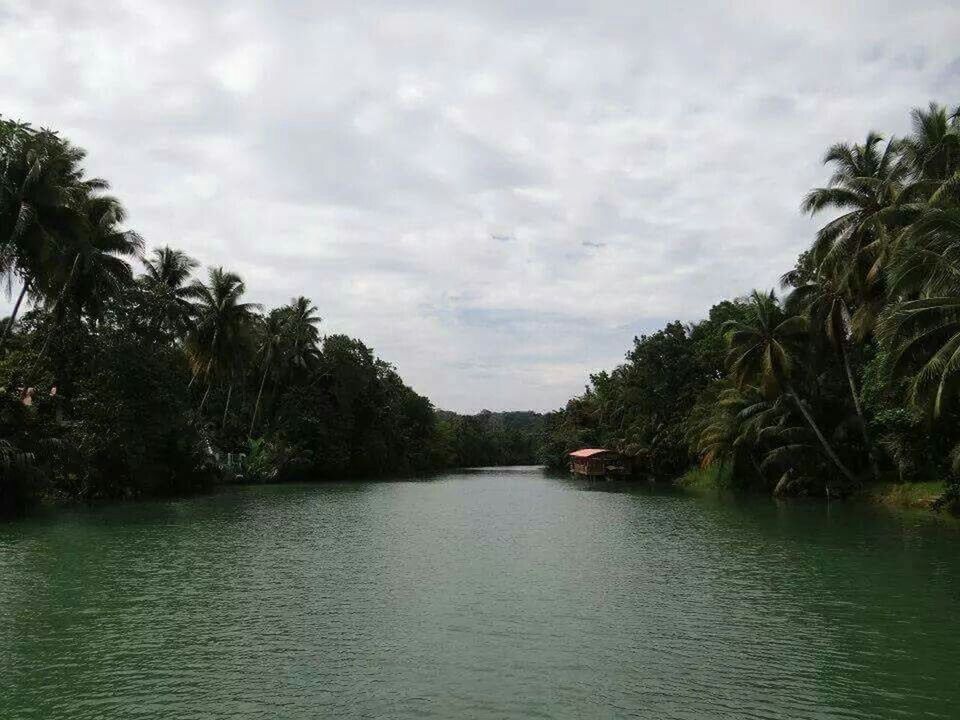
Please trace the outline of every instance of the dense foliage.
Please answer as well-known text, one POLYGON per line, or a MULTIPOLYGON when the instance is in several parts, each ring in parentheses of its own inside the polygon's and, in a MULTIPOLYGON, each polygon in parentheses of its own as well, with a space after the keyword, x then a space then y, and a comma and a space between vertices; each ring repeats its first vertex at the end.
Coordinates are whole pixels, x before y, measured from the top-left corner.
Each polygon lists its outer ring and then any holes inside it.
POLYGON ((828 218, 793 268, 782 277, 783 296, 761 291, 713 306, 708 319, 687 326, 675 321, 656 333, 636 339, 624 365, 592 376, 584 394, 569 401, 566 408, 549 416, 542 454, 545 462, 562 467, 566 452, 583 445, 606 445, 629 456, 637 473, 654 478, 673 478, 697 461, 733 483, 783 493, 847 494, 871 479, 887 477, 905 481, 947 478, 956 497, 960 465, 960 246, 960 112, 935 105, 913 111, 910 136, 886 140, 871 131, 862 144, 839 143, 829 148, 823 160, 832 173, 824 186, 811 190, 802 202, 802 211, 828 218))
POLYGON ((15 292, 14 306, 0 333, 0 511, 43 494, 86 499, 192 491, 221 479, 338 478, 385 473, 411 473, 451 466, 533 461, 533 417, 517 414, 465 417, 435 412, 429 400, 405 385, 397 372, 360 341, 342 335, 320 336, 318 311, 305 296, 267 312, 246 300, 243 279, 218 266, 197 277, 197 263, 181 251, 162 246, 145 255, 143 239, 125 227, 125 211, 103 180, 87 178, 82 167, 84 152, 54 132, 0 119, 0 273, 15 292))
POLYGON ((476 415, 465 416, 445 411, 438 411, 440 444, 446 465, 468 466, 472 467, 522 465, 536 463, 544 416, 531 411, 493 412, 485 410, 476 415))

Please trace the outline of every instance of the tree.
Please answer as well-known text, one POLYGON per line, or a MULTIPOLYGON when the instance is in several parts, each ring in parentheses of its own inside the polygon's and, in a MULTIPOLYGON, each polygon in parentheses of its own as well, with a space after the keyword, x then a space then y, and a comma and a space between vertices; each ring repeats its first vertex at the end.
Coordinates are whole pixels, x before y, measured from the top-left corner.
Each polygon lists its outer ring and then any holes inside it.
MULTIPOLYGON (((50 313, 54 319, 36 359, 26 378, 27 385, 32 382, 37 365, 45 356, 54 333, 62 331, 65 319, 69 313, 75 325, 79 325, 84 314, 95 321, 101 317, 105 307, 116 301, 122 293, 132 285, 132 271, 125 258, 135 256, 142 250, 143 240, 134 232, 121 229, 125 214, 120 202, 111 196, 88 194, 81 199, 76 210, 79 218, 50 261, 43 284, 37 284, 47 299, 50 313)), ((65 370, 68 361, 60 354, 58 376, 60 384, 69 385, 65 370)))
POLYGON ((85 218, 80 208, 85 200, 106 187, 105 181, 85 178, 81 165, 86 153, 49 130, 34 131, 31 126, 0 120, 0 272, 10 284, 14 279, 22 285, 14 308, 0 338, 2 348, 16 319, 25 296, 50 297, 51 274, 56 269, 56 255, 76 237, 85 218))
POLYGON ((827 456, 848 480, 854 481, 854 476, 841 460, 824 435, 810 411, 803 402, 793 384, 793 377, 797 362, 797 341, 807 334, 807 320, 802 316, 789 316, 782 309, 773 292, 765 293, 754 291, 751 295, 752 315, 745 321, 729 320, 727 340, 730 349, 728 360, 731 377, 739 388, 758 387, 765 398, 774 399, 783 393, 790 397, 816 436, 827 456))
POLYGON ((250 346, 252 324, 259 305, 241 301, 246 287, 238 275, 218 267, 209 269, 208 283, 193 281, 186 296, 195 302, 196 318, 184 344, 193 375, 191 383, 201 375, 208 386, 199 405, 202 410, 214 380, 227 376, 235 369, 238 359, 250 346))
POLYGON ((853 333, 851 316, 849 289, 836 281, 815 272, 809 281, 796 287, 785 301, 788 311, 805 313, 812 327, 837 355, 844 369, 854 409, 858 419, 863 440, 871 460, 871 470, 876 479, 878 472, 873 454, 856 379, 851 366, 849 345, 853 333))
POLYGON ((866 251, 871 250, 870 243, 878 238, 876 231, 884 212, 894 204, 900 190, 909 177, 910 166, 901 153, 902 143, 891 138, 881 149, 883 137, 871 131, 862 145, 842 143, 835 144, 826 153, 823 163, 835 165, 835 170, 825 187, 815 188, 806 195, 801 206, 802 211, 814 214, 833 208, 843 211, 841 215, 825 225, 818 231, 812 250, 815 265, 836 269, 862 260, 866 251))
POLYGON ((248 437, 252 438, 256 424, 265 385, 269 372, 277 372, 285 347, 285 332, 288 319, 288 315, 281 307, 273 310, 258 323, 258 337, 256 355, 259 359, 259 364, 261 368, 261 376, 251 420, 248 437))
POLYGON ((151 302, 156 308, 156 315, 151 321, 151 330, 157 344, 162 340, 164 328, 167 327, 175 338, 183 337, 189 329, 190 321, 195 312, 191 297, 190 278, 199 263, 183 252, 169 247, 153 249, 151 257, 144 259, 144 272, 139 281, 144 293, 150 297, 151 302))
POLYGON ((863 145, 838 143, 829 148, 823 162, 836 167, 826 187, 814 188, 805 197, 801 207, 804 212, 816 214, 831 208, 841 210, 841 214, 820 228, 810 251, 811 266, 820 274, 848 287, 854 298, 854 327, 862 338, 868 336, 885 301, 882 274, 892 246, 887 224, 904 186, 910 178, 910 165, 903 155, 901 142, 892 138, 884 146, 881 135, 871 132, 867 136, 863 145))
POLYGON ((317 313, 317 309, 307 297, 300 296, 292 300, 284 310, 286 317, 284 336, 286 351, 285 355, 286 363, 292 368, 305 369, 317 360, 317 345, 319 341, 319 332, 317 327, 322 320, 317 313))
POLYGON ((952 176, 960 165, 960 106, 949 114, 946 108, 935 103, 930 103, 927 109, 915 108, 911 111, 912 133, 903 143, 904 157, 910 165, 916 178, 931 181, 943 181, 952 176))
POLYGON ((116 198, 104 195, 87 195, 81 202, 79 210, 82 214, 82 221, 59 250, 53 260, 46 295, 55 298, 54 302, 71 306, 76 314, 97 318, 102 315, 104 307, 133 285, 133 275, 128 259, 138 256, 142 251, 144 243, 138 233, 121 228, 127 217, 124 208, 116 198))
POLYGON ((302 296, 292 299, 290 304, 273 310, 260 325, 257 353, 262 369, 262 373, 248 435, 252 438, 256 423, 266 381, 269 373, 273 372, 276 379, 274 392, 276 396, 282 378, 291 372, 307 370, 315 364, 318 358, 319 333, 317 327, 321 321, 316 308, 309 299, 302 296))
POLYGON ((912 223, 901 233, 891 267, 890 287, 902 301, 892 305, 881 325, 882 334, 892 350, 894 377, 910 376, 908 399, 915 407, 926 407, 935 418, 940 417, 960 386, 960 229, 960 111, 949 117, 942 107, 931 104, 927 110, 913 110, 913 133, 906 143, 907 155, 913 166, 917 183, 926 193, 925 203, 915 205, 916 215, 912 223))

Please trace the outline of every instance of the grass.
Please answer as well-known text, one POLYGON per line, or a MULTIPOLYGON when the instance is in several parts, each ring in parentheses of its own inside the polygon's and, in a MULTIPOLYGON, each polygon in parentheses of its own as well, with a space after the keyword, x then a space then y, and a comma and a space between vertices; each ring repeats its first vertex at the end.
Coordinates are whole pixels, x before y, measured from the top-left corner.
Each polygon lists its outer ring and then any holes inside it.
POLYGON ((724 472, 722 478, 718 465, 711 465, 704 468, 698 467, 691 468, 685 474, 674 481, 676 486, 686 491, 697 494, 705 494, 717 492, 725 487, 728 473, 724 472))
POLYGON ((944 492, 946 488, 946 483, 942 481, 927 481, 910 483, 882 482, 867 487, 864 492, 865 496, 872 502, 892 507, 917 508, 930 508, 933 504, 944 492))
MULTIPOLYGON (((897 508, 931 509, 937 499, 943 495, 947 486, 945 481, 901 482, 888 482, 871 483, 865 487, 860 497, 871 503, 897 508)), ((698 495, 715 494, 727 488, 730 480, 727 467, 721 476, 718 465, 713 465, 705 468, 693 467, 674 481, 674 485, 687 492, 698 495)))

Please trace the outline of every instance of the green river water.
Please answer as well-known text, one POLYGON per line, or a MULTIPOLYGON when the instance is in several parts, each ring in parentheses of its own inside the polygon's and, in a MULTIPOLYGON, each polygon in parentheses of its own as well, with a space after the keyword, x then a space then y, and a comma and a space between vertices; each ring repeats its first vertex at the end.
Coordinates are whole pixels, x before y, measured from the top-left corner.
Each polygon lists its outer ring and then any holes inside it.
POLYGON ((50 512, 0 525, 0 719, 406 718, 960 718, 960 527, 954 522, 854 505, 697 498, 547 477, 540 469, 514 468, 459 472, 423 481, 230 488, 201 498, 50 512))

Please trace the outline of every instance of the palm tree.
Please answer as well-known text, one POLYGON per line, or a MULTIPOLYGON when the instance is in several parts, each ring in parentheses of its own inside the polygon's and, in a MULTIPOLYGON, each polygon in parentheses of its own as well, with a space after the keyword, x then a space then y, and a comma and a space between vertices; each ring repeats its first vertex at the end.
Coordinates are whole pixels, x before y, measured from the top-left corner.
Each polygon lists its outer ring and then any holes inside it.
POLYGON ((722 478, 724 465, 728 459, 734 459, 739 438, 741 434, 741 423, 740 412, 748 402, 746 394, 734 387, 725 387, 726 383, 720 382, 709 388, 699 400, 687 419, 687 438, 689 447, 700 459, 701 467, 705 468, 719 463, 718 477, 722 478))
POLYGON ((141 255, 144 244, 142 238, 134 231, 121 229, 127 217, 124 208, 115 197, 104 195, 88 195, 81 202, 82 225, 59 250, 54 260, 48 281, 47 296, 51 297, 56 293, 56 303, 68 298, 78 315, 83 314, 96 318, 101 316, 105 306, 133 284, 133 273, 128 260, 141 255))
POLYGON ((188 282, 198 262, 183 252, 169 247, 153 249, 151 258, 144 258, 144 272, 140 280, 142 286, 153 298, 159 308, 152 322, 152 333, 159 343, 165 324, 177 336, 182 336, 188 329, 189 321, 195 310, 190 298, 191 292, 188 282))
MULTIPOLYGON (((254 333, 249 325, 245 332, 241 333, 230 357, 225 364, 225 374, 228 386, 221 423, 221 430, 225 429, 229 412, 233 390, 238 379, 242 381, 245 375, 246 369, 250 364, 255 356, 254 333)), ((254 315, 254 320, 258 316, 254 315)))
POLYGON ((319 333, 317 327, 322 320, 317 314, 317 309, 308 298, 300 296, 290 301, 290 305, 286 307, 287 317, 286 334, 287 342, 287 362, 290 368, 307 368, 316 360, 318 351, 319 333))
POLYGON ((795 355, 797 343, 807 334, 807 319, 800 315, 789 316, 783 310, 773 292, 765 293, 755 291, 750 295, 751 317, 746 321, 728 321, 725 325, 729 353, 727 361, 731 377, 738 388, 758 387, 765 398, 774 399, 784 393, 794 402, 820 443, 825 453, 847 479, 854 482, 854 476, 845 466, 827 440, 809 410, 801 400, 792 382, 793 373, 796 365, 795 355))
POLYGON ((85 179, 81 165, 86 153, 48 130, 35 131, 27 125, 0 121, 0 273, 7 281, 9 288, 15 278, 20 283, 21 289, 0 340, 1 349, 19 313, 23 299, 29 294, 43 298, 44 290, 37 285, 47 284, 58 251, 77 233, 83 217, 77 209, 87 197, 106 188, 106 183, 98 179, 85 179))
POLYGON ((927 111, 916 109, 913 113, 913 132, 905 145, 925 201, 914 205, 916 215, 912 223, 899 236, 889 275, 891 289, 903 300, 889 311, 881 324, 881 334, 893 349, 893 370, 896 377, 910 376, 908 398, 915 406, 928 408, 934 417, 939 417, 960 386, 960 191, 960 110, 949 117, 942 107, 932 104, 927 111))
POLYGON ((860 311, 864 316, 861 323, 868 331, 881 297, 875 286, 880 280, 889 245, 885 222, 903 187, 910 177, 910 163, 903 157, 901 141, 891 139, 884 146, 882 136, 871 132, 867 136, 863 145, 838 143, 830 148, 824 158, 824 164, 833 164, 836 168, 826 187, 815 188, 806 195, 801 206, 803 212, 814 214, 833 208, 843 213, 819 229, 811 251, 813 266, 822 273, 838 279, 850 275, 845 282, 856 292, 860 311))
POLYGON ((924 296, 952 294, 960 290, 960 177, 943 184, 940 191, 926 204, 918 218, 898 236, 887 274, 890 291, 895 298, 914 299, 924 296))
POLYGON ((808 281, 795 287, 784 303, 789 313, 806 313, 813 328, 817 329, 839 358, 844 369, 851 397, 859 423, 863 440, 871 459, 871 467, 874 478, 878 474, 857 385, 850 361, 849 348, 850 340, 853 335, 851 305, 849 288, 830 278, 815 273, 808 281))
POLYGON ((262 374, 248 435, 252 438, 267 377, 272 370, 275 376, 274 398, 276 395, 276 387, 283 373, 310 367, 318 357, 319 332, 317 328, 322 319, 317 315, 317 309, 308 298, 302 296, 293 299, 289 305, 273 310, 262 324, 261 337, 258 350, 262 365, 262 374))
POLYGON ((275 308, 261 322, 257 352, 262 368, 262 372, 249 431, 248 438, 252 438, 267 377, 271 370, 275 372, 284 351, 286 326, 288 318, 284 308, 275 308))
POLYGON ((960 165, 960 107, 950 115, 945 108, 935 103, 930 103, 927 109, 916 108, 911 111, 912 133, 903 143, 904 157, 910 164, 916 178, 937 181, 945 180, 954 174, 960 165))
POLYGON ((903 142, 904 156, 911 166, 913 181, 900 192, 894 212, 900 227, 893 239, 888 279, 893 293, 900 298, 915 298, 922 294, 942 293, 943 288, 954 288, 960 285, 960 278, 957 274, 959 248, 956 240, 960 235, 960 108, 949 117, 944 108, 932 103, 926 111, 918 108, 912 111, 913 131, 903 142))
POLYGON ((880 324, 881 337, 893 348, 893 370, 895 378, 910 374, 909 401, 916 406, 928 406, 933 416, 938 417, 957 392, 960 362, 960 182, 946 181, 942 189, 950 192, 938 192, 922 215, 908 230, 895 258, 891 273, 891 285, 903 296, 911 298, 893 306, 880 324))
POLYGON ((46 298, 53 321, 42 346, 27 377, 31 378, 38 365, 45 356, 53 334, 59 330, 69 307, 78 323, 84 313, 94 321, 102 316, 105 306, 133 284, 133 273, 126 258, 136 257, 142 250, 143 242, 138 233, 120 228, 126 218, 122 205, 112 196, 87 194, 80 202, 80 206, 76 209, 79 219, 70 235, 64 238, 50 262, 42 283, 37 282, 37 288, 46 298))
POLYGON ((185 348, 193 374, 191 384, 202 374, 208 385, 200 405, 202 410, 215 377, 229 374, 237 357, 248 343, 252 324, 260 305, 241 302, 246 287, 239 276, 218 267, 209 269, 208 283, 193 281, 186 296, 195 301, 196 319, 186 339, 185 348))
POLYGON ((881 322, 879 334, 893 346, 893 368, 895 376, 900 377, 910 374, 909 399, 915 406, 928 406, 934 417, 939 417, 949 401, 955 396, 960 385, 960 295, 923 298, 902 303, 896 307, 881 322))

